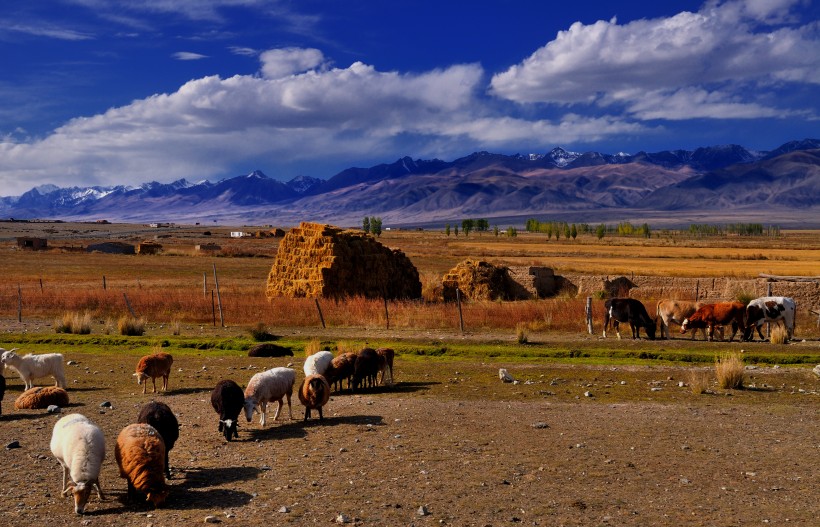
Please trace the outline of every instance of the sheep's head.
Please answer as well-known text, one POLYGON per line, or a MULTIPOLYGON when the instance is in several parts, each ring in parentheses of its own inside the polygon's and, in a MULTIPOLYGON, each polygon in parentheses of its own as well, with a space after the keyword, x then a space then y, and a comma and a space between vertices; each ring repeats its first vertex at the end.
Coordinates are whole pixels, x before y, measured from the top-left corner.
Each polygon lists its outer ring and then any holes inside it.
POLYGON ((136 377, 138 385, 140 385, 144 382, 148 380, 149 376, 143 372, 137 372, 133 374, 136 377))
POLYGON ((0 357, 0 364, 5 366, 9 361, 14 359, 18 357, 15 351, 20 348, 14 348, 10 350, 6 350, 2 348, 0 348, 2 350, 2 354, 0 357))
POLYGON ((224 420, 219 420, 219 430, 224 436, 227 442, 232 440, 230 439, 234 436, 238 437, 238 421, 231 419, 224 420))
POLYGON ((161 506, 165 501, 169 493, 168 487, 163 485, 162 489, 156 490, 152 490, 146 493, 146 501, 150 502, 156 507, 161 506))
POLYGON ((244 409, 247 421, 250 422, 252 419, 254 411, 256 407, 256 400, 252 397, 250 397, 245 399, 244 405, 244 409))
POLYGON ((67 488, 62 493, 64 498, 69 492, 73 495, 74 503, 75 513, 79 514, 83 514, 91 493, 92 487, 91 483, 81 482, 67 488))

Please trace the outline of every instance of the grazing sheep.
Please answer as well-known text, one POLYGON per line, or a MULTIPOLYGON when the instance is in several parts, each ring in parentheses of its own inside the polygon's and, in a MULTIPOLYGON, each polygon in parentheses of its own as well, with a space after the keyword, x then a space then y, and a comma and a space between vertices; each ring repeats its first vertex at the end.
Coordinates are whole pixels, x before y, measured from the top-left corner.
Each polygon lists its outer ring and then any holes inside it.
POLYGON ((371 348, 364 348, 358 353, 353 376, 353 389, 355 390, 360 387, 375 386, 379 368, 379 358, 375 350, 371 348))
MULTIPOLYGON (((5 377, 0 374, 0 403, 3 403, 2 402, 5 393, 6 385, 5 377)), ((2 404, 1 404, 0 405, 0 415, 2 415, 2 404)))
POLYGON ((333 355, 331 351, 319 351, 306 357, 303 368, 306 377, 313 375, 324 375, 332 360, 333 360, 333 355))
POLYGON ((179 437, 179 424, 177 419, 173 412, 167 404, 161 402, 151 401, 143 406, 140 411, 137 419, 137 423, 144 423, 153 426, 161 435, 166 448, 165 459, 165 473, 167 478, 171 479, 169 464, 169 451, 174 448, 175 443, 179 437))
POLYGON ((394 350, 390 348, 379 348, 375 350, 379 360, 379 371, 382 375, 378 384, 385 385, 385 380, 386 374, 389 374, 390 382, 391 386, 394 383, 393 378, 393 372, 394 350))
POLYGON ((156 378, 162 377, 163 381, 163 391, 167 391, 168 379, 173 361, 173 357, 169 353, 160 352, 153 355, 144 356, 140 359, 136 368, 136 372, 133 374, 137 379, 138 384, 143 385, 143 394, 146 394, 147 382, 148 378, 152 379, 153 387, 153 392, 156 393, 156 378))
POLYGON ((211 393, 211 403, 214 409, 219 415, 219 424, 218 428, 219 432, 224 434, 226 441, 231 441, 232 437, 238 438, 238 424, 239 416, 244 407, 245 402, 244 393, 240 386, 232 380, 221 380, 216 386, 211 393))
POLYGON ((49 376, 53 376, 56 381, 55 386, 66 388, 63 360, 63 355, 58 353, 41 354, 37 355, 28 354, 22 357, 14 352, 19 348, 8 350, 0 348, 1 355, 0 361, 4 366, 12 368, 19 374, 25 385, 25 389, 27 390, 33 387, 33 379, 49 376))
POLYGON ((115 446, 115 458, 118 465, 121 477, 126 479, 128 484, 128 499, 135 499, 137 492, 144 494, 147 500, 157 507, 163 504, 168 494, 168 489, 164 476, 165 456, 166 450, 162 437, 158 431, 150 425, 141 423, 127 425, 120 433, 115 446))
POLYGON ((273 401, 279 402, 273 421, 277 420, 283 405, 283 398, 287 397, 290 418, 293 420, 291 404, 291 398, 295 381, 295 370, 288 368, 278 367, 255 374, 250 380, 244 393, 245 399, 244 408, 247 421, 251 422, 254 410, 258 408, 261 414, 260 425, 265 427, 266 421, 266 404, 273 401))
POLYGON ((270 343, 260 343, 250 348, 248 352, 248 357, 275 357, 292 356, 294 355, 293 351, 289 348, 270 343))
POLYGON ((352 378, 354 374, 357 355, 351 352, 346 352, 334 358, 324 374, 330 385, 337 384, 337 391, 341 391, 343 387, 343 381, 347 378, 348 385, 348 389, 352 389, 352 378))
POLYGON ((25 391, 15 400, 15 409, 45 409, 52 405, 60 407, 66 407, 69 403, 69 398, 68 393, 64 389, 54 386, 36 387, 25 391))
POLYGON ((80 414, 69 414, 58 420, 54 427, 50 445, 51 451, 62 467, 63 478, 61 492, 61 496, 66 497, 69 492, 73 494, 75 514, 83 514, 93 488, 96 487, 97 494, 100 500, 104 499, 99 480, 100 470, 105 454, 105 441, 101 429, 95 425, 86 417, 80 414), (71 485, 69 485, 67 476, 70 476, 71 485))
POLYGON ((298 392, 299 401, 305 406, 305 421, 309 420, 312 409, 317 409, 319 414, 319 421, 323 420, 322 407, 328 402, 330 395, 330 387, 324 376, 320 375, 313 375, 306 377, 298 392))

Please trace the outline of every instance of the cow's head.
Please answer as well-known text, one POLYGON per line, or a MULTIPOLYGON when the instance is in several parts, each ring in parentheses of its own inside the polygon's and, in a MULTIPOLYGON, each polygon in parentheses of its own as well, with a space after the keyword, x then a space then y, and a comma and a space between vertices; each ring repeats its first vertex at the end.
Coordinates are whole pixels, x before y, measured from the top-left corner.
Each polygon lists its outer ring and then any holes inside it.
POLYGON ((681 335, 682 334, 686 333, 689 329, 690 321, 688 318, 685 318, 681 324, 680 331, 681 335))

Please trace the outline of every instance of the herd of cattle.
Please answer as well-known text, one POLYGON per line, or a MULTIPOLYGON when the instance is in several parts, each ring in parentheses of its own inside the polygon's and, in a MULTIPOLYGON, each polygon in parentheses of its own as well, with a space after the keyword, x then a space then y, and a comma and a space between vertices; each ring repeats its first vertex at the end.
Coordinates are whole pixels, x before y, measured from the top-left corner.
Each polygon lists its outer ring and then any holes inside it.
POLYGON ((632 330, 632 338, 640 338, 640 329, 643 328, 648 338, 654 341, 657 326, 660 322, 661 338, 671 338, 669 327, 672 322, 680 326, 680 333, 684 334, 691 329, 693 340, 698 330, 702 331, 706 340, 714 340, 716 329, 723 340, 723 326, 731 325, 732 331, 729 341, 733 340, 738 331, 742 331, 741 338, 745 341, 753 341, 755 329, 762 340, 766 340, 760 330, 764 323, 782 322, 787 332, 787 340, 792 338, 795 325, 795 303, 792 298, 769 296, 752 300, 747 306, 740 302, 725 302, 709 303, 674 300, 662 300, 657 303, 656 320, 650 317, 644 305, 638 300, 631 298, 618 298, 610 299, 605 302, 605 309, 603 334, 604 338, 611 323, 620 340, 619 323, 629 323, 632 330))

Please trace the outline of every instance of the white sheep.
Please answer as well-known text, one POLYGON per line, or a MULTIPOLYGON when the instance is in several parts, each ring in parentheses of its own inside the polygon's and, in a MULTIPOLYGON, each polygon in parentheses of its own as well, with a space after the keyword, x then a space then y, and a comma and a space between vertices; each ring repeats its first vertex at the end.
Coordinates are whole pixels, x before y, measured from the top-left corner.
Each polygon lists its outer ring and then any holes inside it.
POLYGON ((96 487, 97 493, 100 500, 104 499, 99 480, 100 469, 105 455, 105 443, 102 431, 86 417, 80 414, 69 414, 58 420, 54 427, 50 447, 53 454, 61 464, 63 471, 63 479, 61 495, 65 497, 70 491, 74 498, 74 509, 77 514, 83 514, 93 487, 96 487), (67 485, 67 478, 68 474, 73 485, 67 485))
POLYGON ((317 351, 317 352, 306 357, 303 368, 306 377, 313 375, 324 375, 331 363, 334 357, 331 351, 317 351))
POLYGON ((260 425, 265 427, 266 421, 266 407, 268 402, 277 401, 278 405, 273 421, 277 420, 283 405, 283 398, 287 397, 290 418, 293 420, 291 404, 291 398, 296 375, 293 369, 282 367, 278 367, 255 374, 250 380, 244 393, 245 399, 244 409, 248 423, 252 420, 254 410, 258 407, 261 414, 260 425))
POLYGON ((63 360, 63 355, 58 353, 41 354, 37 355, 28 354, 22 357, 14 352, 19 348, 8 350, 0 348, 1 355, 0 358, 0 363, 17 371, 24 383, 26 391, 33 387, 33 379, 44 377, 51 375, 55 378, 57 387, 66 388, 63 360))

